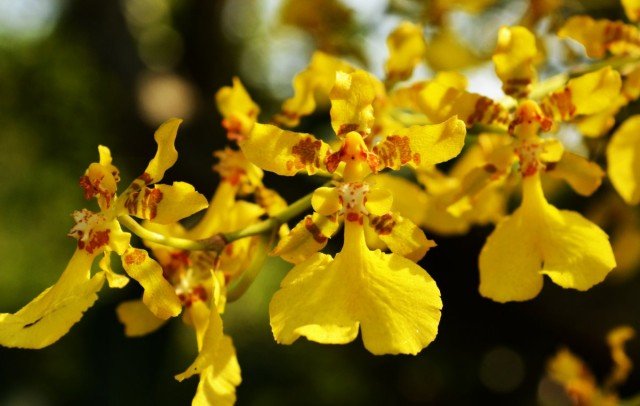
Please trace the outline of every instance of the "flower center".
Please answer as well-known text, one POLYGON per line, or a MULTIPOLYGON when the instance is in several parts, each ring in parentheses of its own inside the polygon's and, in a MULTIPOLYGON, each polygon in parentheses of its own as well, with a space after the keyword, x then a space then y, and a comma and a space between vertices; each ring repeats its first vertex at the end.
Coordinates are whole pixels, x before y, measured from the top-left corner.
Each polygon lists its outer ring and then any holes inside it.
POLYGON ((344 214, 347 221, 356 221, 362 223, 362 217, 369 214, 365 206, 366 200, 366 196, 370 188, 367 183, 359 182, 352 182, 348 183, 343 183, 337 187, 337 189, 342 206, 339 214, 344 214))

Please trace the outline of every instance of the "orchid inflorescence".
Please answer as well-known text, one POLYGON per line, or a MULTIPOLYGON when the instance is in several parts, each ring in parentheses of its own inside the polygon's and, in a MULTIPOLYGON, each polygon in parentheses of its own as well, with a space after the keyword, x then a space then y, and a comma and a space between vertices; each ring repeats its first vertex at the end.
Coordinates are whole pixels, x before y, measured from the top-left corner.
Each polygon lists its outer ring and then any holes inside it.
MULTIPOLYGON (((498 302, 533 300, 541 291, 545 275, 562 287, 584 291, 603 281, 616 266, 615 248, 602 228, 575 211, 559 210, 547 200, 546 178, 565 181, 579 195, 589 196, 597 190, 606 174, 626 204, 640 203, 640 116, 631 116, 618 127, 606 147, 607 171, 562 143, 562 126, 573 125, 585 137, 604 138, 615 125, 617 112, 640 97, 640 30, 634 25, 577 15, 568 20, 557 34, 583 44, 592 62, 540 81, 537 70, 544 57, 535 35, 524 25, 500 28, 492 61, 506 97, 500 101, 468 91, 466 77, 454 71, 440 71, 432 79, 410 82, 416 66, 429 58, 430 47, 421 26, 404 21, 388 37, 389 56, 382 79, 340 58, 317 50, 307 67, 293 79, 293 95, 270 120, 261 121, 260 110, 238 78, 217 93, 216 100, 230 146, 215 153, 220 182, 210 201, 185 182, 159 183, 179 156, 174 146, 181 119, 169 119, 154 133, 158 149, 143 173, 118 194, 120 176, 107 147, 99 146, 99 161, 91 163, 79 182, 86 198, 97 201, 97 209, 75 211, 70 236, 76 239, 76 250, 58 281, 17 312, 0 314, 0 344, 7 347, 43 348, 63 337, 95 301, 105 281, 112 288, 122 288, 132 278, 144 288, 142 299, 120 303, 116 312, 127 336, 145 336, 182 313, 184 322, 195 330, 199 355, 176 379, 182 380, 198 374, 200 380, 193 404, 233 404, 241 376, 232 340, 222 332, 224 307, 245 293, 269 254, 294 264, 270 302, 269 311, 273 336, 278 343, 289 345, 301 337, 323 344, 346 344, 361 334, 364 347, 373 354, 417 354, 436 338, 443 305, 437 283, 418 262, 437 244, 426 236, 423 228, 440 235, 464 234, 474 225, 496 224, 479 254, 480 295, 498 302), (291 205, 263 183, 263 170, 287 177, 302 174, 321 178, 323 185, 291 205), (303 119, 329 104, 333 140, 294 130, 303 119), (321 252, 342 229, 342 248, 335 256, 321 252), (196 225, 186 228, 180 221, 204 210, 196 225), (509 214, 509 199, 521 189, 520 205, 509 214), (120 258, 124 274, 112 270, 113 254, 120 258), (140 237, 143 247, 133 247, 131 233, 140 237), (291 229, 287 223, 304 215, 291 229), (436 165, 453 160, 445 169, 436 165), (97 260, 99 271, 91 271, 97 260)), ((562 372, 581 362, 565 351, 549 365, 555 381, 576 386, 580 396, 613 396, 607 391, 562 372)), ((624 4, 632 22, 640 17, 630 0, 624 4)))

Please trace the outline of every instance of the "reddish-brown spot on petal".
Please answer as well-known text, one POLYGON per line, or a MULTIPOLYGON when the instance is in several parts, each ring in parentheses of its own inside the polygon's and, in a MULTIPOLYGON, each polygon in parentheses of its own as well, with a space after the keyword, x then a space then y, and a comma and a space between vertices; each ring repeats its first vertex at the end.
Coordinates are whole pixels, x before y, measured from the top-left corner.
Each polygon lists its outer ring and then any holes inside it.
POLYGON ((381 235, 387 235, 391 233, 396 223, 393 219, 393 217, 389 212, 381 216, 372 216, 370 219, 370 223, 376 232, 381 235))
POLYGON ((499 170, 498 169, 494 164, 489 163, 485 165, 484 165, 483 169, 487 172, 491 174, 495 173, 499 170))
POLYGON ((357 131, 359 129, 359 125, 354 123, 349 123, 351 124, 342 124, 339 128, 337 135, 341 136, 348 133, 353 131, 357 131))
POLYGON ((384 140, 375 146, 374 146, 373 151, 383 163, 387 167, 394 167, 397 160, 401 166, 413 160, 414 156, 411 149, 410 141, 408 136, 390 135, 384 140))
POLYGON ((346 214, 346 220, 352 222, 357 222, 361 223, 362 222, 362 218, 360 214, 358 214, 360 213, 350 212, 346 214))
POLYGON ((143 174, 138 177, 138 179, 141 179, 144 183, 148 185, 149 184, 153 181, 150 174, 146 172, 143 173, 143 174))
POLYGON ((304 225, 306 229, 312 236, 315 241, 323 245, 328 239, 328 237, 324 235, 318 226, 313 222, 312 217, 309 216, 305 218, 304 225))
POLYGON ((138 249, 134 249, 124 255, 123 258, 126 264, 130 266, 133 265, 138 265, 142 264, 147 256, 146 252, 144 250, 138 249))
POLYGON ((320 161, 319 152, 322 146, 322 142, 311 137, 306 137, 293 146, 291 153, 297 157, 298 162, 293 162, 293 165, 298 169, 302 169, 309 166, 320 167, 320 161))

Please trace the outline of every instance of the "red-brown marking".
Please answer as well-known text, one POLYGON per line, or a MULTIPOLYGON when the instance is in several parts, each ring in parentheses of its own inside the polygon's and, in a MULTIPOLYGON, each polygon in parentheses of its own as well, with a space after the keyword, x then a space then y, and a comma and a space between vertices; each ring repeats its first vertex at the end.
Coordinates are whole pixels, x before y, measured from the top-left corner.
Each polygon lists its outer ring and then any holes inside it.
POLYGON ((108 244, 110 231, 108 228, 107 230, 97 231, 90 231, 90 238, 87 244, 79 239, 78 243, 78 248, 87 251, 90 255, 96 250, 108 244))
POLYGON ((576 112, 576 107, 572 99, 572 93, 570 87, 565 87, 563 90, 555 92, 548 97, 547 102, 542 104, 541 108, 544 114, 548 116, 552 116, 552 109, 555 108, 563 120, 567 120, 575 116, 576 112))
POLYGON ((238 142, 242 141, 246 138, 242 130, 242 126, 241 122, 234 117, 229 117, 231 118, 226 118, 222 120, 222 125, 227 131, 227 137, 229 140, 238 142))
POLYGON ((163 266, 163 274, 164 278, 170 281, 178 274, 179 274, 186 268, 191 264, 189 251, 179 251, 170 253, 169 260, 163 266))
POLYGON ((80 178, 79 183, 84 192, 84 198, 87 200, 99 195, 105 199, 106 205, 109 208, 113 194, 107 190, 101 187, 101 183, 104 177, 99 178, 92 181, 90 177, 85 175, 80 178))
POLYGON ((393 217, 389 212, 381 216, 372 216, 370 220, 370 224, 379 235, 387 235, 391 233, 396 223, 393 219, 393 217))
POLYGON ((377 155, 379 159, 383 162, 384 166, 393 167, 396 160, 400 160, 400 165, 404 165, 412 160, 417 163, 421 162, 419 154, 412 154, 409 137, 408 136, 390 135, 385 140, 373 147, 373 153, 377 155))
POLYGON ((359 125, 354 123, 349 123, 351 124, 342 124, 339 128, 337 135, 341 136, 348 133, 353 131, 357 131, 359 129, 359 125))
POLYGON ((144 183, 148 185, 148 184, 152 183, 153 180, 150 174, 146 172, 143 173, 143 174, 138 177, 138 179, 141 179, 144 183))
POLYGON ((466 121, 467 126, 471 126, 477 123, 490 124, 494 123, 505 124, 508 120, 508 115, 506 111, 502 109, 500 105, 489 98, 482 96, 476 101, 472 114, 470 114, 466 121))
POLYGON ((498 169, 494 164, 489 163, 485 165, 484 165, 483 169, 487 172, 491 174, 496 173, 498 169))
POLYGON ((504 92, 508 95, 518 98, 525 97, 528 93, 529 89, 528 88, 531 83, 531 78, 511 78, 506 81, 503 87, 504 92))
POLYGON ((161 190, 157 188, 151 189, 147 187, 142 188, 137 183, 133 183, 131 187, 133 191, 129 195, 126 199, 124 205, 130 214, 145 218, 152 220, 157 216, 158 205, 163 200, 163 194, 161 190), (138 206, 140 206, 140 212, 138 212, 138 206))
POLYGON ((309 216, 305 218, 304 225, 306 229, 312 236, 315 241, 320 244, 324 244, 329 239, 322 232, 318 226, 313 222, 312 217, 309 216))
POLYGON ((147 255, 145 251, 140 249, 134 249, 124 255, 123 259, 124 258, 126 265, 130 266, 135 265, 139 265, 143 263, 147 257, 147 255))
POLYGON ((320 167, 319 152, 323 143, 310 137, 306 137, 292 147, 292 154, 297 157, 299 162, 298 164, 294 164, 296 168, 301 169, 310 166, 320 167))
POLYGON ((346 214, 346 220, 352 222, 359 222, 361 225, 362 223, 362 218, 361 214, 353 212, 350 212, 346 214))

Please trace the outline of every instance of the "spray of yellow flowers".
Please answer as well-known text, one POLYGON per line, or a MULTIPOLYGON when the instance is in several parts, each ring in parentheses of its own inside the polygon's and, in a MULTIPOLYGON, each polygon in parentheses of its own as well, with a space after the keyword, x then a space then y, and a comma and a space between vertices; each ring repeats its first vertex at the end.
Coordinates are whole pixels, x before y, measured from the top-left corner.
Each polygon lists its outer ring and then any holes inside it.
MULTIPOLYGON (((69 234, 78 246, 58 281, 16 312, 0 314, 0 345, 36 349, 51 345, 67 333, 97 299, 106 279, 109 288, 123 288, 131 277, 145 289, 141 299, 120 304, 116 312, 127 336, 141 336, 155 331, 169 319, 181 315, 185 324, 194 329, 199 356, 175 379, 182 380, 197 374, 200 381, 192 404, 234 404, 241 374, 231 337, 224 335, 222 316, 227 305, 245 293, 269 254, 294 264, 269 303, 271 329, 276 342, 289 345, 301 337, 323 344, 347 344, 361 334, 364 347, 373 354, 417 354, 437 338, 443 304, 437 283, 424 268, 422 259, 435 244, 422 229, 442 234, 463 234, 475 225, 496 224, 478 256, 479 294, 497 302, 532 300, 541 292, 545 275, 559 286, 584 291, 603 281, 616 266, 616 257, 605 231, 575 211, 560 210, 548 202, 544 178, 565 180, 578 195, 589 196, 597 190, 606 174, 626 204, 640 203, 640 116, 633 116, 617 127, 606 148, 607 169, 568 149, 557 130, 569 122, 586 137, 605 137, 615 125, 618 111, 640 97, 640 30, 634 25, 582 16, 571 17, 556 34, 583 44, 592 61, 541 80, 536 70, 545 56, 530 26, 541 16, 531 14, 520 25, 500 28, 492 60, 505 97, 497 100, 468 91, 468 79, 457 71, 440 69, 431 79, 410 81, 417 66, 439 54, 442 67, 442 47, 454 40, 446 29, 429 41, 420 25, 404 21, 388 36, 384 79, 320 50, 293 80, 293 94, 273 117, 266 119, 239 79, 217 92, 216 99, 230 147, 215 153, 220 183, 209 201, 188 183, 159 184, 179 156, 174 146, 181 120, 169 119, 154 133, 158 149, 143 173, 118 194, 119 172, 107 147, 99 146, 99 161, 90 164, 79 182, 85 197, 97 201, 97 208, 73 212, 74 225, 69 234), (263 170, 287 177, 301 174, 323 178, 324 185, 291 204, 263 184, 263 170), (293 131, 305 117, 328 106, 332 134, 330 138, 293 131), (322 252, 335 235, 342 234, 342 248, 333 256, 322 252), (188 229, 179 221, 203 210, 205 215, 188 229), (126 274, 115 273, 110 264, 115 252, 126 274), (510 212, 509 199, 521 195, 520 204, 510 212), (139 237, 143 246, 133 247, 131 232, 139 237)), ((612 388, 627 377, 631 364, 620 347, 633 333, 625 329, 609 338, 617 368, 609 382, 600 388, 575 356, 563 349, 549 364, 550 376, 584 404, 608 404, 617 400, 612 388)), ((622 1, 631 22, 640 19, 640 5, 632 1, 622 1)), ((452 66, 464 65, 469 51, 452 47, 452 66)), ((434 2, 436 25, 447 12, 446 2, 434 2)), ((481 11, 486 2, 452 2, 481 11)))

